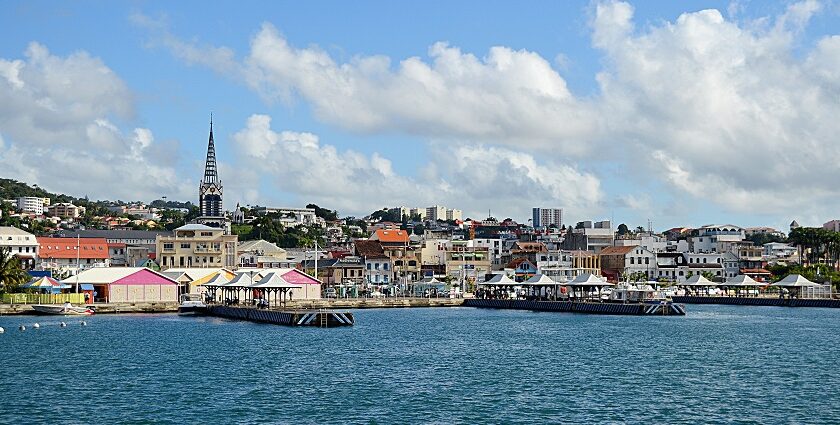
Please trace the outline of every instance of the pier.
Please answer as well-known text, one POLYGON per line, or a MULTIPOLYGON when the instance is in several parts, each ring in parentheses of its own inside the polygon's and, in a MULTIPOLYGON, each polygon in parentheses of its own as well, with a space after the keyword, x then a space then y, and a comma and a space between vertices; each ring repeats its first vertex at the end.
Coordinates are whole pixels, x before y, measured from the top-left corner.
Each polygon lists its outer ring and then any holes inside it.
POLYGON ((685 316, 685 306, 671 302, 627 303, 607 303, 560 301, 539 301, 517 300, 483 299, 466 299, 463 305, 467 307, 522 310, 553 312, 563 312, 610 315, 646 315, 669 316, 685 316))
POLYGON ((214 305, 207 307, 206 314, 211 316, 262 323, 290 326, 307 326, 327 328, 353 326, 355 321, 352 313, 327 310, 295 311, 286 311, 214 305))
POLYGON ((838 308, 840 308, 840 299, 831 299, 827 298, 817 299, 811 299, 768 297, 737 297, 715 296, 675 296, 671 298, 676 302, 686 304, 707 304, 730 305, 755 306, 796 307, 838 308))

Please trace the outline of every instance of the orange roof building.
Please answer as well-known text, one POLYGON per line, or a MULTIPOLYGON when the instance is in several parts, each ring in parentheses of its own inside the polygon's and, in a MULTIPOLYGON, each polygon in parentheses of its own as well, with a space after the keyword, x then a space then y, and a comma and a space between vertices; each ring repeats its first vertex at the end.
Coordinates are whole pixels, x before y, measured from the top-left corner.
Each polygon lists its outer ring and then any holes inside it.
POLYGON ((91 263, 85 260, 109 260, 109 245, 104 238, 69 238, 37 237, 39 248, 39 258, 46 260, 57 260, 61 259, 72 260, 79 258, 82 263, 91 263))
POLYGON ((370 240, 377 241, 381 242, 383 245, 394 244, 404 245, 409 243, 409 233, 404 230, 387 230, 379 229, 371 236, 370 240))

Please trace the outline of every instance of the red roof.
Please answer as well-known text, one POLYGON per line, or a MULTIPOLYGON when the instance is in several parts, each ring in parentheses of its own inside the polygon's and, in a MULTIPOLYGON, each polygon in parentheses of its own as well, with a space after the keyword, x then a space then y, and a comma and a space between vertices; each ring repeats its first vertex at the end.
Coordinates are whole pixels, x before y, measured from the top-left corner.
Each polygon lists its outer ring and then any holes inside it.
POLYGON ((84 259, 109 259, 108 244, 104 238, 68 238, 36 237, 39 244, 39 257, 46 259, 73 259, 77 258, 84 259))
POLYGON ((375 233, 372 239, 387 243, 409 243, 409 235, 407 231, 403 230, 388 230, 378 229, 375 233))

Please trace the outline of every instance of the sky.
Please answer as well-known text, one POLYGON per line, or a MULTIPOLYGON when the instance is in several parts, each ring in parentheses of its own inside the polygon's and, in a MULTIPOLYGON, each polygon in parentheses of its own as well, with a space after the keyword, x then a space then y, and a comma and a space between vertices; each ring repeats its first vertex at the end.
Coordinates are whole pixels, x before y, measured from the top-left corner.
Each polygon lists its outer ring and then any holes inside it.
POLYGON ((652 222, 654 229, 719 223, 786 228, 792 220, 813 226, 838 217, 840 168, 840 5, 827 1, 617 1, 237 2, 92 1, 79 2, 5 1, 0 26, 0 177, 17 179, 53 191, 96 199, 149 201, 164 198, 195 202, 204 164, 211 112, 226 209, 238 204, 298 207, 311 203, 338 210, 341 216, 363 216, 383 207, 443 205, 463 210, 465 217, 510 217, 526 223, 532 207, 564 208, 564 222, 608 219, 634 227, 652 222))

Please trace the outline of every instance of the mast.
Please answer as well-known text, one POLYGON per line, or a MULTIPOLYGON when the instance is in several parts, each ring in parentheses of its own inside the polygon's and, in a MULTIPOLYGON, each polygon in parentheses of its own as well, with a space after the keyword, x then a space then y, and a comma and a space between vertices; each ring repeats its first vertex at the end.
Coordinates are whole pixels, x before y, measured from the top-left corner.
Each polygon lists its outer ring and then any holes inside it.
POLYGON ((78 233, 77 234, 77 244, 76 248, 77 254, 77 270, 75 278, 75 292, 79 294, 79 282, 78 280, 81 267, 80 264, 80 237, 78 233))

